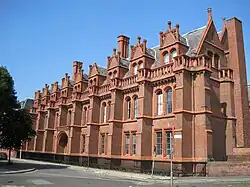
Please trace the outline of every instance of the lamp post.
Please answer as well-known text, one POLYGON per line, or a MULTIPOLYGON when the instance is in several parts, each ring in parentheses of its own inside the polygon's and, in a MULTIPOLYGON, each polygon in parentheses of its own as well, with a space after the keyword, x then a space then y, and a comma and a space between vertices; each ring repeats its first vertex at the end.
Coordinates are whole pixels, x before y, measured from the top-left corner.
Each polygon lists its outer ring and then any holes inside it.
POLYGON ((170 134, 170 186, 173 187, 173 145, 174 131, 175 127, 172 127, 172 130, 170 134))

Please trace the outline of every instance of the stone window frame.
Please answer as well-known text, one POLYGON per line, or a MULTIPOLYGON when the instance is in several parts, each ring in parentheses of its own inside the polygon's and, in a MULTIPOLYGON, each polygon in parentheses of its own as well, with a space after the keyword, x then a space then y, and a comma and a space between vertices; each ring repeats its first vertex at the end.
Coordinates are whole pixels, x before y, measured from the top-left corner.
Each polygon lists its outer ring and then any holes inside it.
POLYGON ((101 107, 101 123, 107 123, 107 104, 104 100, 104 102, 102 102, 101 107))
POLYGON ((173 88, 170 86, 166 86, 164 89, 164 93, 163 98, 164 96, 163 100, 165 105, 163 108, 163 113, 167 115, 170 114, 174 113, 173 112, 173 88), (167 111, 169 110, 168 101, 169 101, 168 98, 168 92, 166 91, 171 90, 171 111, 167 111))
POLYGON ((84 106, 83 109, 83 124, 82 122, 83 126, 86 126, 88 122, 88 110, 87 106, 84 106))
POLYGON ((81 153, 85 153, 86 151, 86 134, 82 134, 82 148, 81 153))
POLYGON ((136 119, 138 118, 139 110, 139 106, 138 95, 136 94, 132 96, 132 98, 133 104, 132 102, 133 108, 133 112, 132 110, 133 116, 132 115, 133 119, 137 120, 136 119), (137 103, 137 108, 136 106, 137 103))
POLYGON ((164 103, 163 99, 164 101, 163 96, 164 98, 163 93, 165 93, 161 90, 163 89, 157 89, 155 92, 155 94, 156 98, 155 96, 156 100, 155 98, 156 103, 155 101, 156 105, 156 110, 155 115, 158 116, 162 116, 164 111, 163 109, 164 105, 162 104, 164 103), (161 108, 161 113, 158 112, 160 111, 159 104, 159 99, 158 101, 160 93, 162 95, 161 108))
POLYGON ((67 125, 71 125, 72 121, 72 117, 73 113, 71 108, 69 111, 68 109, 67 116, 67 125))
POLYGON ((131 110, 132 109, 131 105, 132 107, 131 102, 131 97, 130 96, 126 96, 124 102, 124 112, 125 110, 124 115, 124 119, 127 120, 131 120, 131 116, 132 118, 131 113, 132 115, 131 110))
POLYGON ((100 133, 99 146, 100 146, 99 149, 99 154, 106 154, 105 148, 106 150, 106 144, 105 146, 106 142, 105 140, 106 138, 106 134, 104 133, 100 133))

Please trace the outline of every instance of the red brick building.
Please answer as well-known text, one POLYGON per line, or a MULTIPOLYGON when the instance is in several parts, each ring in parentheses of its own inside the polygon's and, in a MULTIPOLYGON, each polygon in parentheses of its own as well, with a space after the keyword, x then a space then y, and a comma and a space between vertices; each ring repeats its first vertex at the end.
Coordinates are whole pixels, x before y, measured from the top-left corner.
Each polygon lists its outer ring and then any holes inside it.
POLYGON ((118 46, 107 59, 107 68, 102 68, 95 63, 89 67, 89 75, 82 73, 83 62, 73 61, 72 79, 67 73, 62 79, 61 83, 53 83, 50 87, 46 84, 42 91, 36 92, 32 111, 35 117, 34 127, 37 132, 37 136, 23 147, 23 153, 25 157, 36 157, 40 159, 52 159, 73 162, 83 165, 87 159, 88 165, 113 168, 136 168, 142 170, 149 170, 155 153, 156 168, 162 168, 167 167, 170 160, 170 133, 174 127, 173 148, 174 146, 173 160, 176 165, 188 171, 201 170, 204 163, 211 159, 218 160, 227 160, 228 156, 234 155, 238 146, 245 149, 250 146, 249 131, 249 113, 245 58, 242 27, 242 22, 235 17, 224 21, 222 31, 217 31, 212 18, 211 9, 208 9, 208 20, 205 26, 192 31, 184 35, 180 35, 180 28, 178 24, 173 27, 169 21, 167 30, 159 33, 159 45, 152 48, 147 48, 147 41, 138 37, 137 43, 129 46, 129 37, 122 35, 118 36, 118 46))

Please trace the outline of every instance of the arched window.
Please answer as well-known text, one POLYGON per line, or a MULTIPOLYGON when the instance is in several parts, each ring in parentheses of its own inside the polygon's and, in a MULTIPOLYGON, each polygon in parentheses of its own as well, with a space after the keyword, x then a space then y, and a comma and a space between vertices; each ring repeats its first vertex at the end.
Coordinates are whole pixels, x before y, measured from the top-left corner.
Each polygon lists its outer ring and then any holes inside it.
POLYGON ((168 114, 172 113, 172 88, 168 88, 166 91, 166 113, 168 114))
POLYGON ((219 57, 216 53, 214 56, 214 68, 218 69, 219 67, 219 57))
POLYGON ((131 99, 129 98, 128 97, 126 101, 127 115, 127 119, 130 119, 131 117, 131 99))
POLYGON ((134 97, 134 119, 137 119, 138 115, 138 97, 136 97, 138 96, 134 97))
POLYGON ((137 73, 137 64, 134 64, 133 67, 133 74, 136 75, 137 73))
POLYGON ((56 113, 55 121, 54 128, 58 126, 59 119, 59 115, 60 114, 56 113))
POLYGON ((68 112, 68 125, 71 125, 72 113, 70 109, 68 112))
POLYGON ((178 56, 177 55, 177 52, 175 48, 174 51, 173 49, 171 53, 172 61, 174 61, 174 57, 178 56))
POLYGON ((106 123, 107 121, 107 107, 106 103, 103 103, 103 123, 106 123))
POLYGON ((162 115, 163 111, 163 96, 162 91, 159 91, 157 94, 157 115, 162 115))
POLYGON ((143 68, 143 62, 141 60, 139 63, 139 69, 143 68))
POLYGON ((83 113, 83 125, 86 125, 87 123, 87 108, 85 106, 83 113))
POLYGON ((44 123, 44 127, 47 128, 48 128, 48 115, 45 115, 44 123))
POLYGON ((164 63, 169 63, 169 54, 167 52, 164 56, 164 63))
POLYGON ((108 102, 108 107, 107 111, 108 109, 107 113, 108 112, 107 116, 107 120, 111 119, 110 118, 111 108, 111 102, 108 102))

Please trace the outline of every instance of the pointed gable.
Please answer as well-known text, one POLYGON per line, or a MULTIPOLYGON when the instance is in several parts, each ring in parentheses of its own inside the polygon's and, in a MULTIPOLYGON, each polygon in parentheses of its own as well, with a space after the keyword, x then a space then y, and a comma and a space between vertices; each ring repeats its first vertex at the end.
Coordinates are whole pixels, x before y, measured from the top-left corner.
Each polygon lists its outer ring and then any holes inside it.
POLYGON ((96 76, 94 75, 99 75, 98 68, 96 63, 94 63, 94 64, 89 66, 90 70, 89 73, 89 77, 96 76))
POLYGON ((217 47, 222 49, 222 46, 215 26, 211 15, 211 10, 208 11, 210 11, 209 14, 209 18, 208 23, 206 27, 200 40, 196 50, 196 54, 199 54, 201 50, 203 45, 205 42, 213 45, 217 47))
POLYGON ((120 62, 119 64, 121 58, 120 55, 122 53, 118 52, 118 54, 116 54, 116 50, 114 47, 113 51, 113 55, 111 56, 112 57, 108 56, 108 65, 107 69, 111 69, 115 67, 119 66, 120 62))
POLYGON ((146 55, 147 53, 147 48, 146 46, 147 40, 144 39, 142 44, 141 41, 140 43, 141 38, 139 35, 137 39, 138 39, 136 46, 131 46, 131 60, 136 59, 142 56, 142 55, 146 55))

